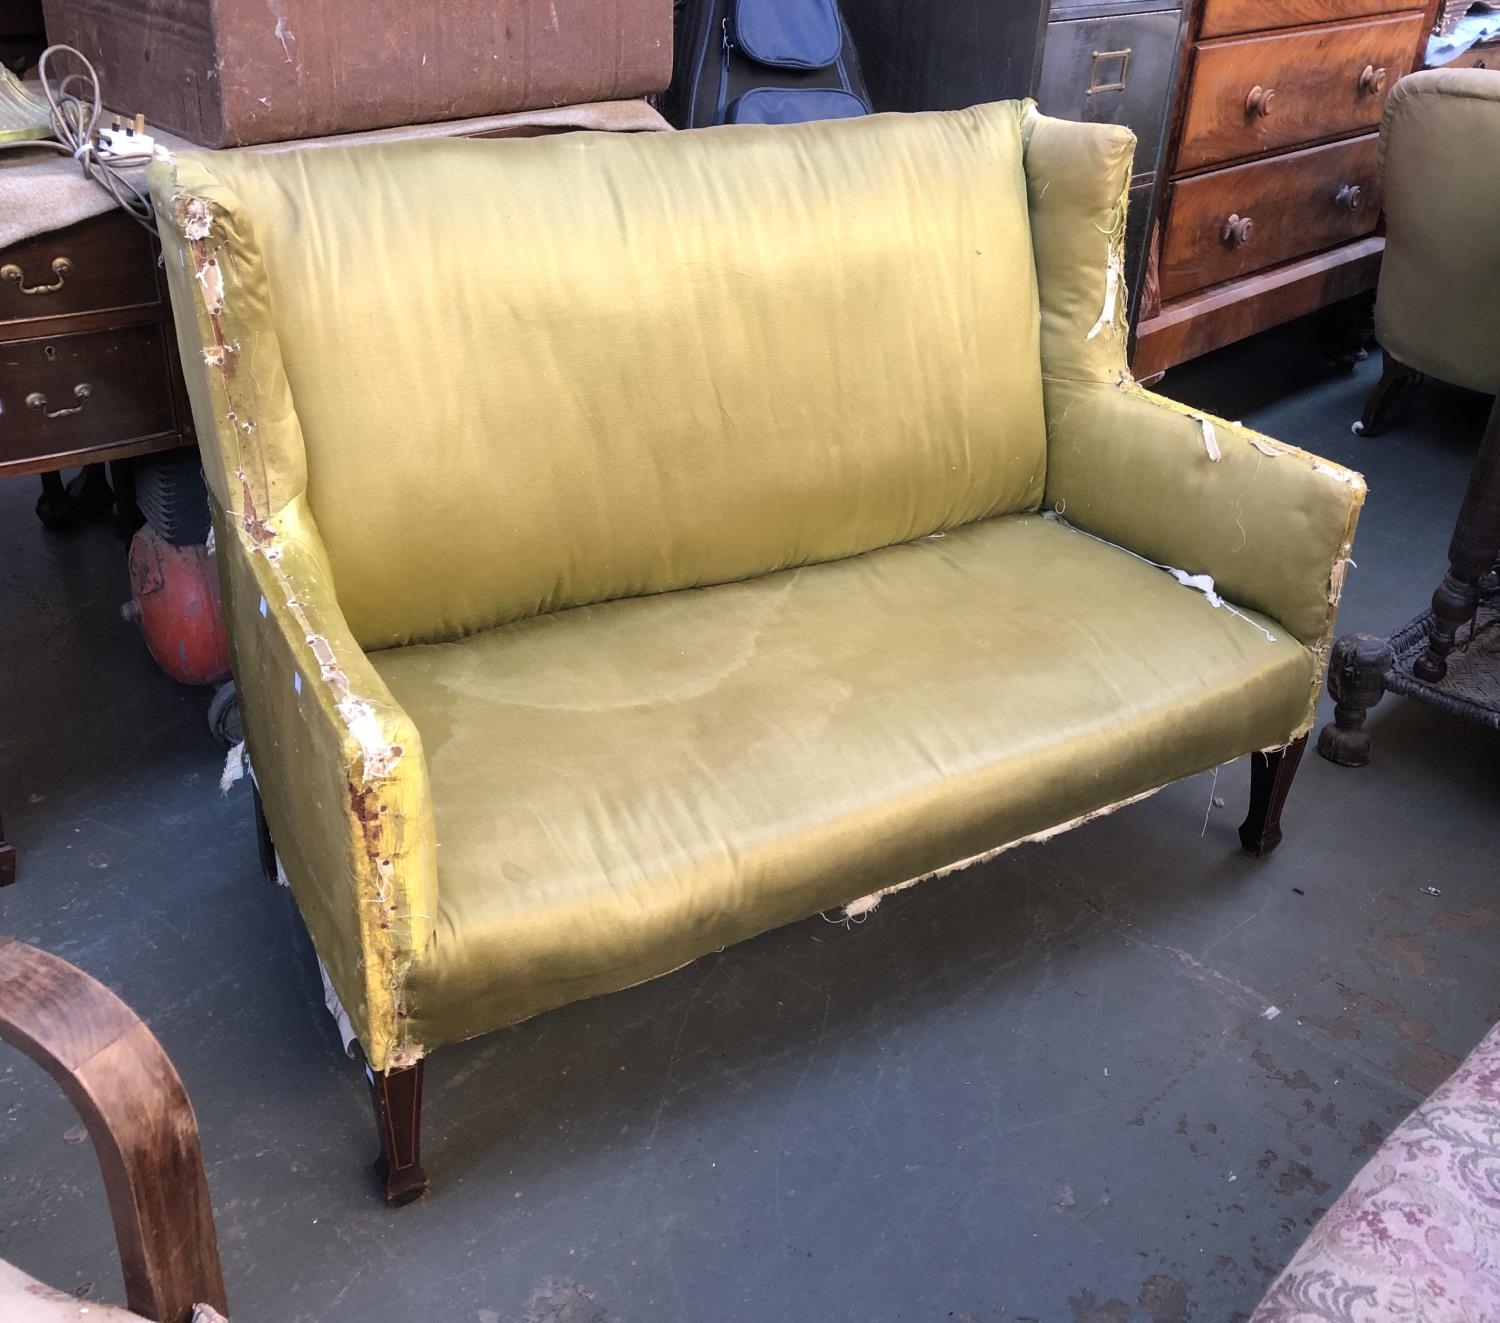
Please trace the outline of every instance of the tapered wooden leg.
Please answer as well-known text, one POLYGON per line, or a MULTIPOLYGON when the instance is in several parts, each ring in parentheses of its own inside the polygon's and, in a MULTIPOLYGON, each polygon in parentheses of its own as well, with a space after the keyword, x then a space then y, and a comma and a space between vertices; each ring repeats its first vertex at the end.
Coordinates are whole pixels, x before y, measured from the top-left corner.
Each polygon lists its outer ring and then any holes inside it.
POLYGON ((1265 858, 1279 845, 1283 837, 1280 822, 1282 810, 1308 739, 1305 735, 1284 748, 1268 753, 1252 754, 1250 807, 1246 820, 1238 830, 1242 848, 1257 858, 1265 858))
POLYGON ((1395 404, 1408 385, 1422 374, 1396 359, 1387 351, 1383 351, 1383 364, 1381 377, 1366 399, 1361 419, 1352 427, 1357 435, 1374 435, 1385 429, 1395 404))
POLYGON ((35 505, 36 516, 46 528, 56 531, 75 527, 79 521, 79 515, 68 495, 61 472, 52 471, 41 474, 42 491, 35 505))
POLYGON ((277 858, 274 844, 264 812, 262 800, 257 786, 252 782, 252 792, 259 860, 264 876, 273 883, 278 881, 277 858))
POLYGON ((400 1207, 420 1197, 427 1189, 428 1179, 420 1163, 420 1118, 424 1062, 419 1061, 416 1065, 383 1073, 370 1071, 369 1078, 382 1151, 375 1164, 375 1172, 387 1204, 391 1207, 400 1207))
POLYGON ((1328 691, 1335 701, 1335 718, 1320 731, 1317 747, 1319 754, 1329 761, 1345 767, 1361 767, 1368 764, 1370 756, 1370 734, 1363 728, 1367 712, 1379 702, 1385 691, 1384 678, 1393 660, 1392 650, 1384 639, 1358 634, 1340 637, 1332 649, 1327 679, 1328 691))

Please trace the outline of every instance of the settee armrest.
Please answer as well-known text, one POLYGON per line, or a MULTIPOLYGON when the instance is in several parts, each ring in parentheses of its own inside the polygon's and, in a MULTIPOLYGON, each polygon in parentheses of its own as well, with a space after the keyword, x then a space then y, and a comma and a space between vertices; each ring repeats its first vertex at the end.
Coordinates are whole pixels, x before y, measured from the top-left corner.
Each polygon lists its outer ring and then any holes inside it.
POLYGON ((1122 374, 1114 383, 1048 378, 1045 383, 1049 438, 1046 506, 1083 530, 1161 564, 1213 577, 1217 592, 1234 603, 1265 613, 1306 646, 1326 651, 1366 485, 1360 475, 1304 451, 1150 393, 1122 374))
POLYGON ((429 779, 418 732, 354 640, 337 604, 326 554, 304 499, 298 497, 268 520, 235 519, 216 509, 217 546, 244 727, 251 760, 280 857, 319 954, 374 1069, 409 1065, 424 1052, 406 1033, 405 985, 414 961, 431 942, 437 899, 435 844, 429 779))

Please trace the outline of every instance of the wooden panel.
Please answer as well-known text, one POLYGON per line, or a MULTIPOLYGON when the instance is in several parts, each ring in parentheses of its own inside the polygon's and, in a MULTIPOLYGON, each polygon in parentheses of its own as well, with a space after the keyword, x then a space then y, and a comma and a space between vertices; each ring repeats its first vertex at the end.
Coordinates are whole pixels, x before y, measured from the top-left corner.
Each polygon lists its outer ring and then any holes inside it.
POLYGON ((1145 379, 1177 364, 1375 287, 1385 240, 1374 236, 1164 305, 1156 315, 1140 323, 1131 367, 1137 379, 1145 379))
POLYGON ((1166 300, 1372 233, 1379 217, 1377 133, 1192 177, 1173 186, 1160 266, 1161 295, 1166 300))
POLYGON ((174 430, 173 384, 163 325, 150 323, 115 329, 18 341, 0 346, 0 413, 6 424, 0 431, 0 473, 79 463, 94 448, 122 446, 174 430))
POLYGON ((1308 24, 1387 14, 1416 8, 1415 0, 1280 0, 1272 5, 1265 0, 1205 0, 1198 34, 1204 38, 1285 28, 1308 24))
POLYGON ((6 323, 63 316, 81 312, 154 305, 160 301, 155 269, 155 245, 145 230, 121 212, 110 212, 63 229, 28 239, 0 252, 0 322, 6 323))
POLYGON ((1035 88, 1047 11, 1045 0, 1015 0, 964 7, 923 0, 847 0, 841 7, 857 50, 864 79, 876 110, 912 111, 962 108, 989 101, 1030 96, 1035 88))
POLYGON ((1422 31, 1423 15, 1415 14, 1202 44, 1195 50, 1176 167, 1185 171, 1378 126, 1388 90, 1411 67, 1422 31))
POLYGON ((1134 130, 1137 139, 1134 163, 1135 176, 1149 175, 1159 168, 1182 14, 1176 9, 1162 11, 1049 23, 1036 102, 1043 113, 1073 120, 1122 124, 1134 130))

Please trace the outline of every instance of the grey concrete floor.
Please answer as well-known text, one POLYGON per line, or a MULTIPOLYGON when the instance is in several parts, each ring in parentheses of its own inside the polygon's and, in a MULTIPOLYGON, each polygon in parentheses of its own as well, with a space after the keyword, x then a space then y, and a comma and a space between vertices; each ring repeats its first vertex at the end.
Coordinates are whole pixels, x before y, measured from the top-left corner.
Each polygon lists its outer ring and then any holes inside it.
MULTIPOLYGON (((127 593, 122 549, 102 527, 61 538, 38 529, 31 480, 0 483, 0 805, 22 858, 20 883, 0 894, 0 929, 71 959, 121 993, 165 1042, 197 1107, 233 1314, 239 1321, 461 1319, 476 1323, 655 1323, 662 1320, 941 1320, 1109 1323, 1242 1319, 1322 1210, 1402 1115, 1500 1018, 1496 868, 1499 737, 1392 698, 1373 715, 1376 764, 1351 773, 1308 755, 1286 813, 1287 843, 1260 866, 1235 849, 1248 781, 1244 762, 1221 770, 1215 811, 1205 775, 1063 837, 889 900, 857 928, 813 920, 759 938, 645 986, 439 1053, 430 1064, 425 1130, 432 1197, 398 1213, 381 1206, 368 1175, 374 1133, 359 1073, 340 1054, 289 894, 260 880, 245 787, 221 799, 204 695, 158 674, 116 609, 127 593)), ((1435 584, 1485 410, 1480 399, 1435 386, 1418 393, 1388 437, 1356 440, 1347 430, 1377 365, 1333 377, 1295 326, 1174 372, 1168 391, 1365 470, 1372 485, 1341 625, 1384 633, 1418 612, 1435 584)), ((122 1290, 94 1158, 57 1088, 18 1054, 0 1048, 0 1255, 57 1285, 117 1300, 122 1290)))

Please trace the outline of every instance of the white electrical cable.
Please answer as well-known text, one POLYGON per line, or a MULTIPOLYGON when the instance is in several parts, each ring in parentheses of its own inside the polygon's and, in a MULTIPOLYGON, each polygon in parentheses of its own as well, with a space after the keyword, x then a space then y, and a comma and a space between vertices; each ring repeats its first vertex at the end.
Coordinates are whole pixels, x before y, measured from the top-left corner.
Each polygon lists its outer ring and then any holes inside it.
POLYGON ((79 162, 84 174, 111 195, 116 204, 146 229, 155 233, 154 216, 146 190, 127 177, 121 167, 99 156, 96 143, 97 130, 103 114, 98 76, 93 66, 81 52, 66 45, 52 45, 41 54, 37 68, 41 91, 49 107, 50 123, 55 139, 34 139, 0 144, 0 148, 44 148, 68 154, 79 162), (54 83, 47 66, 54 55, 69 55, 78 61, 85 71, 71 73, 54 83))

